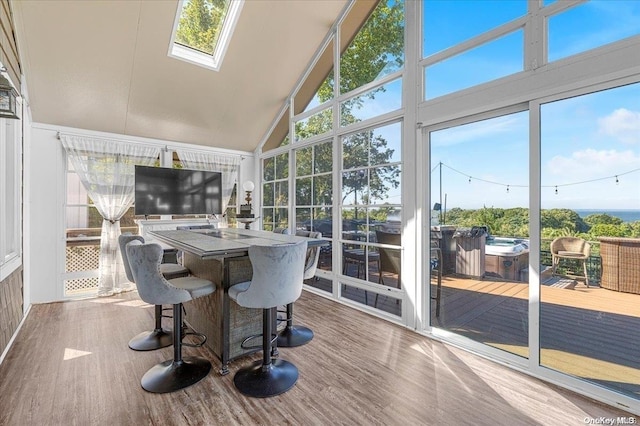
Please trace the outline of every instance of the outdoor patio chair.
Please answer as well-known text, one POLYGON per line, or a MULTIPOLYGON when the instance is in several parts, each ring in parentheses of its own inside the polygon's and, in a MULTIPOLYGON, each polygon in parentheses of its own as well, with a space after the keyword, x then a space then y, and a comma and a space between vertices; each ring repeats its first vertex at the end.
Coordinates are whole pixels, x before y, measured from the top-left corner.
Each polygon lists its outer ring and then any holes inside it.
MULTIPOLYGON (((391 248, 379 247, 379 278, 378 282, 383 285, 387 285, 384 281, 384 277, 389 274, 394 275, 394 281, 393 287, 400 289, 401 285, 401 252, 400 248, 391 248)), ((381 244, 393 245, 399 247, 401 244, 401 234, 376 230, 376 241, 381 244)), ((377 293, 374 303, 374 307, 377 306, 378 295, 377 293)))
POLYGON ((560 237, 553 240, 550 246, 550 250, 552 255, 552 275, 556 275, 556 271, 561 259, 565 259, 576 260, 582 263, 585 283, 588 288, 589 285, 587 267, 586 262, 590 255, 590 250, 591 246, 588 242, 581 238, 575 237, 560 237))

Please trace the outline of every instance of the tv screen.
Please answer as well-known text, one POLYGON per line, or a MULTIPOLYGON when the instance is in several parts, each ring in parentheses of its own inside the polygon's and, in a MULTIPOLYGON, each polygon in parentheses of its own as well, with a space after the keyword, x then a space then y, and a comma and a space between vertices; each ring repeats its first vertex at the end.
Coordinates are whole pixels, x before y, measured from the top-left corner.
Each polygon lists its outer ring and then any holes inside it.
POLYGON ((135 215, 181 215, 222 214, 222 174, 218 172, 139 166, 135 166, 135 215))

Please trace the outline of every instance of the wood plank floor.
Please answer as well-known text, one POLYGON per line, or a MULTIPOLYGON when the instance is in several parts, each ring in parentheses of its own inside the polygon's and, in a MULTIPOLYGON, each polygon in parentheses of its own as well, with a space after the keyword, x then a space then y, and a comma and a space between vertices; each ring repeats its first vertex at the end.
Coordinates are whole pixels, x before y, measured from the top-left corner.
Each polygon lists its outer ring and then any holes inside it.
POLYGON ((258 358, 259 354, 235 361, 230 366, 231 374, 222 377, 216 373, 218 362, 207 349, 185 348, 185 356, 198 355, 213 359, 214 369, 203 381, 182 391, 161 395, 148 393, 141 389, 139 379, 149 367, 172 356, 172 347, 150 352, 135 352, 128 349, 127 342, 134 335, 153 324, 153 307, 142 303, 133 292, 114 297, 34 306, 0 368, 0 425, 266 425, 277 424, 310 425, 509 425, 584 424, 584 418, 628 416, 624 412, 532 378, 459 349, 438 342, 340 304, 306 292, 296 304, 296 321, 313 327, 316 338, 307 345, 296 348, 280 348, 281 356, 299 366, 300 378, 295 387, 285 394, 270 399, 253 399, 242 396, 233 387, 233 375, 238 368, 258 358))

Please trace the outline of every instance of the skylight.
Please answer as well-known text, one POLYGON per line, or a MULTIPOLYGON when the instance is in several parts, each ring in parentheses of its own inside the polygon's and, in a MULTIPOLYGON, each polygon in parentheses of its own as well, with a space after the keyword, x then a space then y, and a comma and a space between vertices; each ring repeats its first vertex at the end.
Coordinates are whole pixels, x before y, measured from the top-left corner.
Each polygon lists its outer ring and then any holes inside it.
POLYGON ((218 72, 244 2, 244 0, 181 0, 178 5, 169 52, 169 56, 212 69, 218 72))

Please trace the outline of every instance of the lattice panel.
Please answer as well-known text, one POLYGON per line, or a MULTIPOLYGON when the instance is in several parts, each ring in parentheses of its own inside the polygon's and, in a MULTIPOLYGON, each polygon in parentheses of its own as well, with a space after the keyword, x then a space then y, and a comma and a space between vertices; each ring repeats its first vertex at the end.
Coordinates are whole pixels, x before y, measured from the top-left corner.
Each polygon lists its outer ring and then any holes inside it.
POLYGON ((79 271, 96 270, 99 268, 99 256, 100 250, 99 246, 93 245, 91 246, 78 246, 66 247, 66 271, 69 272, 79 271))
POLYGON ((65 295, 68 295, 76 293, 82 293, 86 292, 90 290, 97 290, 98 286, 98 277, 94 277, 92 278, 85 278, 69 280, 65 280, 65 295))

